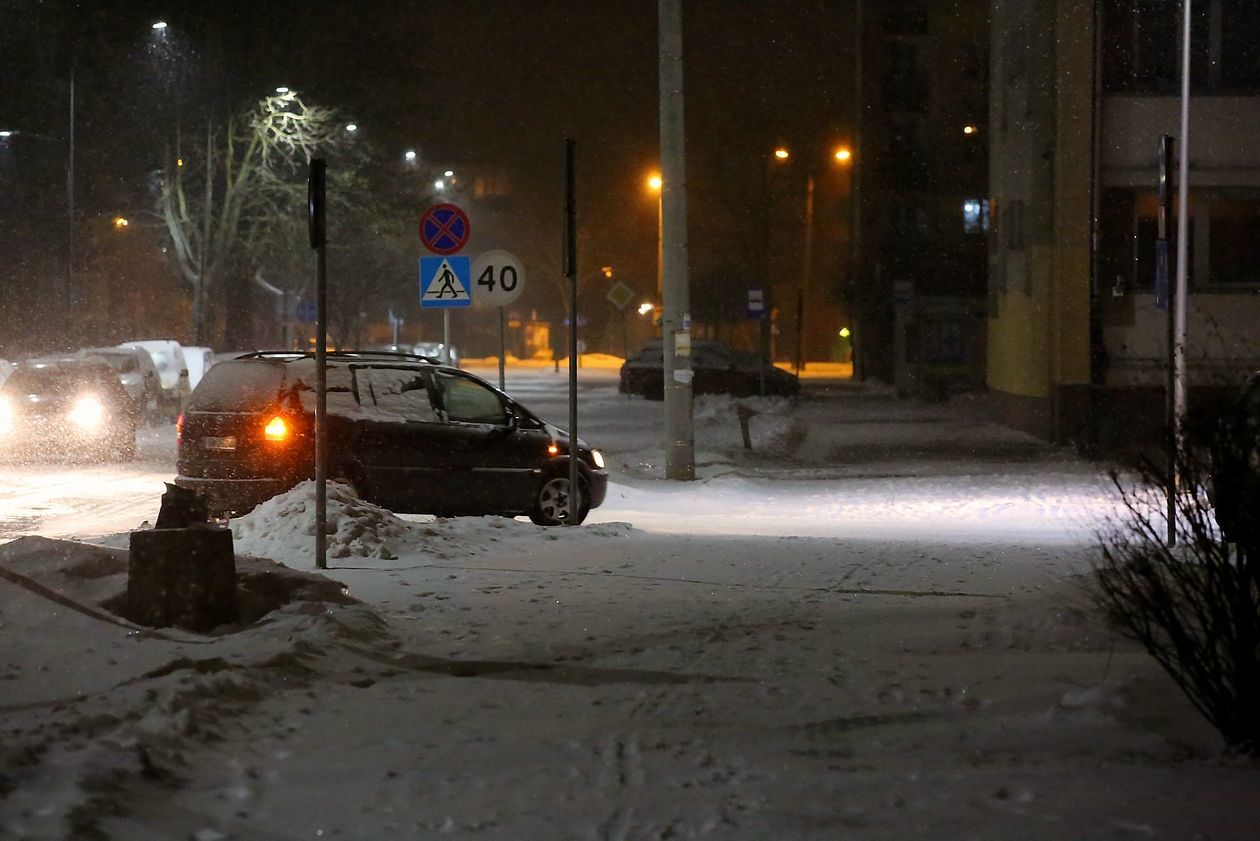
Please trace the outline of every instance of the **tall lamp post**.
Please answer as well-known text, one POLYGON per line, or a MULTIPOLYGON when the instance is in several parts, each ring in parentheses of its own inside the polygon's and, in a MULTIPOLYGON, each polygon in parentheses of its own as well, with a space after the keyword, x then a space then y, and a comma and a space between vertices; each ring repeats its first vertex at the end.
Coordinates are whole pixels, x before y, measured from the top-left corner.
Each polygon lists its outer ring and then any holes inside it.
MULTIPOLYGON (((804 338, 807 332, 808 302, 812 284, 815 205, 816 167, 812 163, 807 167, 803 225, 804 248, 800 279, 797 287, 796 304, 796 342, 794 358, 794 368, 798 373, 808 365, 804 355, 804 338)), ((790 150, 785 147, 778 147, 765 160, 763 171, 764 234, 766 255, 764 263, 768 277, 769 271, 770 206, 769 175, 771 162, 788 163, 792 157, 790 150)), ((830 157, 834 165, 845 167, 852 165, 853 153, 847 145, 834 148, 830 157)))
POLYGON ((646 186, 649 192, 656 195, 657 215, 657 284, 656 288, 657 300, 661 299, 663 288, 663 228, 662 201, 661 197, 663 183, 660 173, 652 173, 646 180, 646 186))

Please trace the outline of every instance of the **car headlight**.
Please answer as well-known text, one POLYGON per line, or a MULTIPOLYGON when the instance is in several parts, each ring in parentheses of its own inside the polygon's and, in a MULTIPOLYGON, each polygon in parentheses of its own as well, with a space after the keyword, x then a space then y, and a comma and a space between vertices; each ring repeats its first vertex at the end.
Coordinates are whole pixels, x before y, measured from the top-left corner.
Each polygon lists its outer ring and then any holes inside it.
POLYGON ((600 469, 605 469, 605 461, 601 452, 595 448, 591 450, 592 459, 596 467, 600 469))
POLYGON ((8 398, 0 398, 0 435, 4 435, 8 433, 12 430, 14 423, 14 415, 12 403, 8 398))
POLYGON ((95 430, 100 426, 104 418, 104 407, 97 397, 90 395, 85 395, 78 399, 68 414, 67 419, 73 424, 84 430, 95 430))

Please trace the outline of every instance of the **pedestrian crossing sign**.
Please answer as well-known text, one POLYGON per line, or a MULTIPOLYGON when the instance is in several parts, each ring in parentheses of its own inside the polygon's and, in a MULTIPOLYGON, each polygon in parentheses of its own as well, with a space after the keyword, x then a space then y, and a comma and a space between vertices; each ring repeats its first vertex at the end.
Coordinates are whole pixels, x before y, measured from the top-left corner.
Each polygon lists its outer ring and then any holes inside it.
POLYGON ((421 308, 470 307, 472 302, 471 259, 467 256, 426 256, 419 259, 420 304, 421 308))

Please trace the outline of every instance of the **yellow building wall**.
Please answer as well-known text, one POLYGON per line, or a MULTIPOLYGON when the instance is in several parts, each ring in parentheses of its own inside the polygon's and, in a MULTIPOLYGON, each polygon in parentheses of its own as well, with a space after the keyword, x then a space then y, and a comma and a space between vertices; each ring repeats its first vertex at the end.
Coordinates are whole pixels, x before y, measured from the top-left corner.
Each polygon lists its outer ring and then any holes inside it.
POLYGON ((1050 357, 1048 347, 1048 291, 1053 251, 1045 248, 1030 248, 1028 254, 1029 292, 1012 287, 999 296, 997 310, 989 324, 987 365, 989 388, 1009 394, 1030 397, 1045 397, 1049 395, 1050 357))

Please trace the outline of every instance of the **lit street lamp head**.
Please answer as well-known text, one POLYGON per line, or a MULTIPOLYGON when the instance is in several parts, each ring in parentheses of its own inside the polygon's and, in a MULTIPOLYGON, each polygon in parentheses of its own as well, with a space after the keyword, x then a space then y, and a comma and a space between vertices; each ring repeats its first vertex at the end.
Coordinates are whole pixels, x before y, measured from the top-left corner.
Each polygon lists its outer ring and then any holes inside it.
POLYGON ((167 29, 168 26, 167 22, 159 20, 153 23, 151 27, 154 30, 160 33, 167 29))
POLYGON ((790 152, 787 148, 779 147, 774 150, 773 154, 775 158, 781 161, 787 161, 790 157, 790 152))
POLYGON ((658 174, 652 174, 647 179, 646 183, 649 190, 653 192, 659 192, 662 188, 663 182, 661 176, 658 174))
POLYGON ((852 157, 852 153, 850 149, 842 146, 836 149, 834 156, 836 161, 843 164, 851 161, 852 157))

